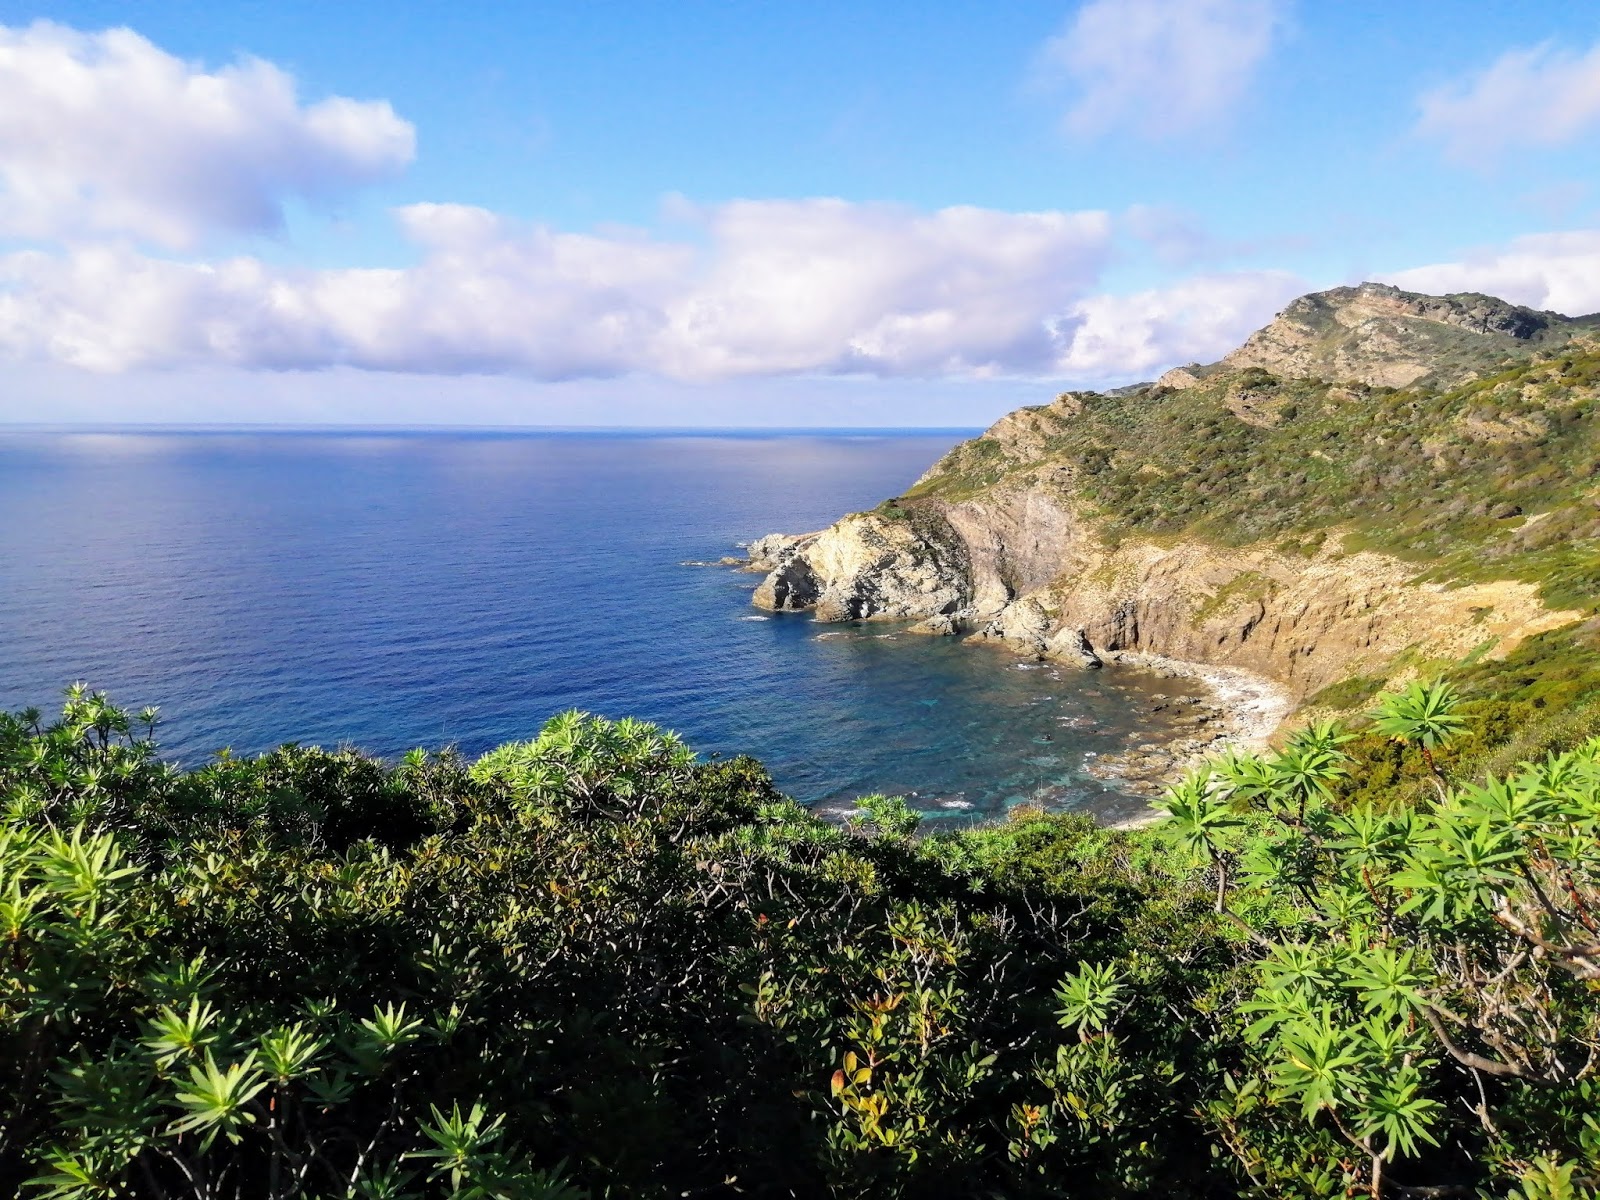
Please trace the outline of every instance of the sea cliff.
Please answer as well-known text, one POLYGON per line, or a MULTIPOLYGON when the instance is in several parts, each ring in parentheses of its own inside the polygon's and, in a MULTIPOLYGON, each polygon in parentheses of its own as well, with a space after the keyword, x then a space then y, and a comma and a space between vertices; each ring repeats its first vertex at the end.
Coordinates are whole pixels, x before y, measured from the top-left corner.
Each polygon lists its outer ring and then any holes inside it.
POLYGON ((1588 478, 1600 467, 1600 444, 1592 433, 1600 359, 1599 321, 1534 312, 1485 296, 1426 297, 1368 284, 1304 297, 1222 362, 1170 371, 1161 381, 1107 393, 1074 392, 1012 413, 941 459, 907 493, 813 533, 764 537, 749 547, 750 566, 766 573, 753 602, 769 610, 810 610, 819 621, 911 619, 917 631, 1001 642, 1021 653, 1091 668, 1143 655, 1250 670, 1276 682, 1295 707, 1353 676, 1389 680, 1433 664, 1504 655, 1528 637, 1583 619, 1600 575, 1600 511, 1588 478))

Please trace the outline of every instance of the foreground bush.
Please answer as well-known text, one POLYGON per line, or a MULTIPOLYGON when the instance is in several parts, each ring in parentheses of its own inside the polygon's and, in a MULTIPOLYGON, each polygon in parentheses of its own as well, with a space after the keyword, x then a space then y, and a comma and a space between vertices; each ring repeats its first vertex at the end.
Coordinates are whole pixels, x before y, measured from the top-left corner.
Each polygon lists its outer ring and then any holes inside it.
MULTIPOLYGON (((779 795, 753 761, 702 762, 654 727, 569 714, 474 763, 418 751, 393 768, 356 754, 290 747, 181 774, 154 755, 154 712, 135 720, 80 689, 54 726, 27 712, 0 722, 0 1079, 0 1191, 50 1196, 1119 1196, 1517 1195, 1528 1200, 1591 1195, 1600 1160, 1592 1061, 1597 1047, 1597 753, 1592 744, 1488 786, 1446 788, 1421 808, 1339 803, 1343 734, 1310 730, 1270 759, 1233 758, 1183 783, 1167 800, 1174 819, 1134 836, 1055 816, 920 841, 904 805, 875 799, 844 830, 817 822, 779 795)), ((1430 752, 1417 726, 1388 727, 1430 752)), ((1419 711, 1449 717, 1450 696, 1419 711)))
MULTIPOLYGON (((1232 1033, 1248 1050, 1248 1070, 1228 1077, 1224 1095, 1207 1105, 1204 1117, 1255 1184, 1269 1194, 1333 1194, 1358 1185, 1373 1194, 1471 1195, 1475 1184, 1517 1178, 1516 1196, 1537 1200, 1594 1195, 1600 1161, 1600 740, 1522 767, 1513 778, 1449 788, 1436 776, 1437 802, 1418 807, 1332 804, 1332 787, 1343 775, 1342 733, 1328 725, 1301 732, 1272 759, 1230 757, 1182 782, 1166 799, 1173 833, 1211 869, 1217 914, 1238 928, 1254 948, 1255 993, 1237 1008, 1232 1033)), ((1375 726, 1414 746, 1431 767, 1434 749, 1460 727, 1448 687, 1417 685, 1380 705, 1375 726)))

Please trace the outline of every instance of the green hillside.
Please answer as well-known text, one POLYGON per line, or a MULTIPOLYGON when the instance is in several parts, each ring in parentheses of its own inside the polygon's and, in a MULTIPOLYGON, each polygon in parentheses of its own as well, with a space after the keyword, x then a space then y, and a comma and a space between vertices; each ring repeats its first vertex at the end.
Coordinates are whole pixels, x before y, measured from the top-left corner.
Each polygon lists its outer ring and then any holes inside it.
MULTIPOLYGON (((1466 661, 1418 660, 1410 668, 1452 677, 1493 735, 1483 747, 1482 766, 1503 767, 1517 754, 1540 754, 1600 731, 1600 626, 1591 618, 1600 608, 1600 341, 1593 318, 1549 324, 1545 316, 1492 301, 1504 322, 1528 333, 1527 339, 1406 320, 1407 347, 1450 351, 1437 371, 1404 388, 1276 375, 1259 366, 1190 368, 1187 386, 1142 385, 1105 394, 1074 392, 1004 418, 989 434, 954 448, 917 486, 879 511, 913 519, 920 511, 1018 489, 1042 489, 1075 507, 1105 542, 1204 543, 1226 547, 1265 547, 1285 556, 1327 561, 1373 550, 1408 563, 1418 580, 1460 584, 1512 579, 1534 585, 1547 607, 1574 613, 1576 624, 1533 638, 1502 660, 1482 657, 1492 640, 1466 661)), ((1355 711, 1384 681, 1363 675, 1311 697, 1312 706, 1355 711)), ((1217 594, 1211 607, 1222 608, 1248 591, 1253 578, 1246 573, 1217 594)), ((1322 339, 1328 307, 1320 301, 1299 319, 1322 339)), ((1373 331, 1344 334, 1343 353, 1373 331)))
POLYGON ((1314 550, 1336 532, 1347 550, 1376 549, 1403 557, 1443 579, 1514 578, 1538 583, 1551 606, 1592 608, 1600 594, 1600 343, 1582 339, 1551 352, 1512 358, 1481 378, 1441 391, 1425 384, 1401 389, 1277 377, 1260 368, 1216 372, 1191 389, 1148 387, 1109 394, 1069 393, 1054 404, 1026 410, 1039 437, 1020 452, 991 436, 960 447, 903 500, 968 498, 985 488, 1006 482, 1049 486, 1085 501, 1108 538, 1185 536, 1236 546, 1267 540, 1290 549, 1314 550))

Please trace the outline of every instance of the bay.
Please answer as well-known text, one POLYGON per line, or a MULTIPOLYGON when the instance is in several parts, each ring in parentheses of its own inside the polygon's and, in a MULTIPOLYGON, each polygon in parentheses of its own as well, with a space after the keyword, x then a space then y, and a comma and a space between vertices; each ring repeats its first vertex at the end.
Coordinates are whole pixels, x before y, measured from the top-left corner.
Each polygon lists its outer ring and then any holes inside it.
POLYGON ((0 432, 0 707, 52 706, 66 683, 83 679, 126 706, 161 705, 163 752, 191 766, 225 746, 244 754, 286 742, 356 745, 380 755, 456 743, 469 756, 536 730, 563 708, 651 720, 678 731, 701 753, 760 757, 791 796, 836 813, 867 792, 906 794, 931 817, 966 821, 1025 801, 1119 816, 1143 804, 1085 773, 1086 756, 1120 750, 1151 733, 1153 704, 1172 683, 1125 670, 1090 674, 1022 661, 1004 652, 907 634, 897 625, 820 626, 805 616, 759 614, 748 605, 756 575, 684 564, 736 553, 736 545, 771 531, 807 531, 900 492, 965 432, 547 433, 229 430, 0 432))

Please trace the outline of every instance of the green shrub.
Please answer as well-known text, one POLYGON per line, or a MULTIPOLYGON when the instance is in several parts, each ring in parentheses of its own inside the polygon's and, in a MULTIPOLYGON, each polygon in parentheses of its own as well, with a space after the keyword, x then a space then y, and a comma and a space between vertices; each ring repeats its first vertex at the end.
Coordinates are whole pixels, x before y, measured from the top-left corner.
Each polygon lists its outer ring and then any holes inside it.
POLYGON ((76 1197, 1036 1196, 1450 1194, 1591 1195, 1600 1160, 1592 1061, 1600 1039, 1591 915, 1600 907, 1600 751, 1593 742, 1485 785, 1459 785, 1460 750, 1489 727, 1483 699, 1430 701, 1432 771, 1415 721, 1353 738, 1330 724, 1302 732, 1267 760, 1234 755, 1173 791, 1170 820, 1135 834, 1101 829, 1081 817, 1026 813, 1002 825, 919 839, 904 801, 869 799, 853 829, 825 825, 780 795, 751 760, 701 762, 675 737, 646 724, 569 714, 473 763, 418 751, 391 766, 352 752, 293 747, 180 773, 160 763, 151 734, 99 695, 77 688, 54 725, 29 712, 0 719, 0 1102, 0 1193, 76 1197))

